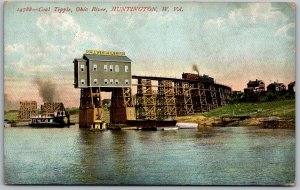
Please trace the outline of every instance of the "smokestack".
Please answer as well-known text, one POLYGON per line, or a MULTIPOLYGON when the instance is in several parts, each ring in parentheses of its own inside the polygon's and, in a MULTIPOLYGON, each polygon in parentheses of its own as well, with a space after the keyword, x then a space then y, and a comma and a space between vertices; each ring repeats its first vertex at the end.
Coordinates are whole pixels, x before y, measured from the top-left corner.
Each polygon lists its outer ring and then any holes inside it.
POLYGON ((196 71, 198 74, 199 77, 199 70, 197 66, 197 65, 194 64, 192 67, 193 71, 196 71))
POLYGON ((56 88, 57 88, 56 84, 51 82, 50 80, 45 80, 38 77, 34 81, 37 85, 40 97, 43 99, 43 102, 47 102, 52 103, 55 101, 58 101, 58 92, 56 88))

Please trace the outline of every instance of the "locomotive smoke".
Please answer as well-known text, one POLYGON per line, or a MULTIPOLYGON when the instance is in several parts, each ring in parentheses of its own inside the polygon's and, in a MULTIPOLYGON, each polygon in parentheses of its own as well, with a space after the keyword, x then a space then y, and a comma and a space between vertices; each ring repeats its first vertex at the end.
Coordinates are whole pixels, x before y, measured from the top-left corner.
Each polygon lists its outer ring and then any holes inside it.
POLYGON ((192 67, 193 71, 196 71, 198 74, 199 76, 199 71, 197 65, 194 64, 192 67))
POLYGON ((58 100, 58 92, 56 88, 57 88, 56 84, 51 82, 50 80, 44 80, 38 77, 38 78, 35 79, 35 83, 37 84, 39 92, 40 97, 44 100, 42 101, 45 102, 53 103, 53 102, 58 100))

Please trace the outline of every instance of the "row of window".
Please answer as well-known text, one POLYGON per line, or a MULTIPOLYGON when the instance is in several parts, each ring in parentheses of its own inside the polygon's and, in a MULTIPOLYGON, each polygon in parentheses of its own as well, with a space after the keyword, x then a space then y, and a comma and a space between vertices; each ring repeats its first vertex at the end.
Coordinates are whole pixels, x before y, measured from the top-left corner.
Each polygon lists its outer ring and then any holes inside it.
MULTIPOLYGON (((114 72, 119 72, 119 65, 104 65, 104 71, 106 72, 110 71, 111 72, 116 71, 114 72)), ((97 71, 97 64, 93 64, 93 71, 97 71)), ((129 69, 128 65, 125 65, 125 72, 128 72, 129 70, 129 69)), ((84 72, 84 65, 81 65, 81 71, 84 72)))
MULTIPOLYGON (((114 84, 118 85, 119 83, 119 79, 104 79, 104 84, 107 84, 105 85, 110 84, 112 84, 110 85, 114 84)), ((83 79, 81 79, 81 84, 84 85, 85 84, 85 80, 83 79)), ((128 85, 129 84, 129 80, 127 79, 125 79, 125 84, 128 85)), ((94 79, 93 83, 96 84, 98 84, 98 80, 96 79, 94 79)))

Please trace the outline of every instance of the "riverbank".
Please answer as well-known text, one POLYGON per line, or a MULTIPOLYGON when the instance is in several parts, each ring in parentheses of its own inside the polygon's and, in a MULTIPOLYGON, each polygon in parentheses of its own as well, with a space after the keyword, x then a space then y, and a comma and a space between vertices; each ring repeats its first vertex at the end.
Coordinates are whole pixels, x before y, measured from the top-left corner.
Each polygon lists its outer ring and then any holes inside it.
MULTIPOLYGON (((178 122, 185 122, 198 123, 200 127, 210 127, 218 124, 222 122, 221 116, 225 116, 227 117, 240 115, 245 116, 249 116, 250 118, 240 121, 232 122, 226 126, 261 126, 263 123, 263 121, 272 119, 275 120, 280 120, 281 125, 283 124, 284 128, 295 128, 295 100, 279 100, 277 101, 266 102, 252 103, 248 103, 230 104, 213 110, 209 112, 202 113, 189 116, 181 116, 176 118, 178 122)), ((70 113, 70 119, 72 123, 79 123, 79 109, 74 108, 66 110, 70 113)), ((18 111, 12 111, 5 113, 5 120, 9 121, 13 121, 17 120, 18 111)), ((109 110, 105 110, 104 115, 104 119, 108 124, 109 120, 109 110)))
POLYGON ((227 125, 230 126, 262 126, 265 120, 280 120, 280 122, 284 128, 295 128, 295 100, 280 100, 276 101, 266 102, 253 103, 249 103, 229 104, 211 111, 203 113, 190 116, 183 116, 177 117, 177 122, 189 122, 198 123, 200 127, 208 127, 213 126, 222 122, 221 116, 225 116, 227 117, 240 115, 244 116, 248 116, 251 118, 240 121, 233 122, 227 125))

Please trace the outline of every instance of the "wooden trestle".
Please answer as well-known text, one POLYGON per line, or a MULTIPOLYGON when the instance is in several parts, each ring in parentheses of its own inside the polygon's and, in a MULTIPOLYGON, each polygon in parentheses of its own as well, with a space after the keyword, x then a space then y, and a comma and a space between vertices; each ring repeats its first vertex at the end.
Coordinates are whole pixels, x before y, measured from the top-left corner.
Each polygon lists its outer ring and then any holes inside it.
POLYGON ((193 106, 192 97, 191 90, 192 92, 192 85, 187 82, 175 82, 174 85, 175 89, 176 99, 177 115, 189 115, 194 114, 194 110, 193 106))
POLYGON ((158 80, 158 91, 156 101, 156 109, 157 119, 160 120, 175 120, 177 114, 176 109, 176 101, 174 88, 171 80, 158 80))
POLYGON ((145 79, 138 79, 137 93, 136 96, 136 119, 139 120, 155 120, 157 119, 156 114, 156 94, 154 94, 152 89, 151 80, 145 79))
POLYGON ((214 83, 203 83, 196 81, 180 79, 156 77, 144 76, 133 76, 133 79, 137 79, 137 90, 135 106, 136 110, 136 118, 139 120, 174 120, 178 116, 190 115, 197 113, 206 112, 228 103, 228 97, 231 91, 231 88, 227 86, 214 83), (154 85, 152 84, 158 81, 158 85, 154 85), (157 88, 157 93, 152 89, 157 88))

